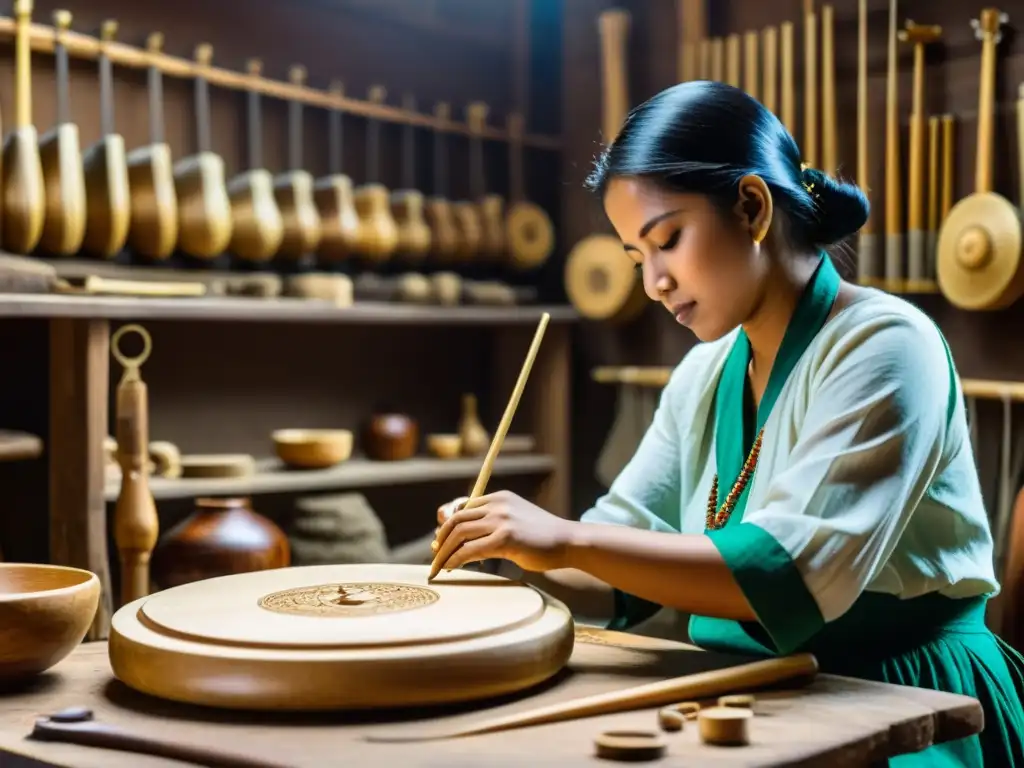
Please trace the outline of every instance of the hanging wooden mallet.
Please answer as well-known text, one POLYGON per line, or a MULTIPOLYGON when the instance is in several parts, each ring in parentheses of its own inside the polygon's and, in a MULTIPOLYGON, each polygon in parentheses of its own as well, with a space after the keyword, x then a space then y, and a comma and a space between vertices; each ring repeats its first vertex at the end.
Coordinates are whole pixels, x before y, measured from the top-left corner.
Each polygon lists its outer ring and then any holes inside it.
MULTIPOLYGON (((550 319, 550 313, 544 312, 541 318, 514 388, 502 418, 495 432, 474 486, 468 500, 476 499, 484 493, 495 463, 513 419, 550 319)), ((437 549, 427 581, 432 581, 444 567, 445 561, 440 560, 440 549, 437 549)))

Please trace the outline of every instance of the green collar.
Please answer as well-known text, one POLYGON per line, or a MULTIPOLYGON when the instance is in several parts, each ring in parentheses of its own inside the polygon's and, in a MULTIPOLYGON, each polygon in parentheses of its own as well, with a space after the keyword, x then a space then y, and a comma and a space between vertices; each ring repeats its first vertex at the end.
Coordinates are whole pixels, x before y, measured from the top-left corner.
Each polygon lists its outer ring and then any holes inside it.
MULTIPOLYGON (((729 492, 739 475, 757 433, 763 428, 784 385, 801 357, 828 319, 840 287, 840 277, 828 256, 823 254, 818 266, 802 293, 788 326, 770 373, 768 384, 753 419, 747 404, 749 395, 748 369, 751 353, 749 340, 742 328, 728 355, 717 385, 715 408, 715 456, 719 487, 716 508, 729 492)), ((741 520, 751 484, 752 477, 734 507, 728 524, 741 520)))

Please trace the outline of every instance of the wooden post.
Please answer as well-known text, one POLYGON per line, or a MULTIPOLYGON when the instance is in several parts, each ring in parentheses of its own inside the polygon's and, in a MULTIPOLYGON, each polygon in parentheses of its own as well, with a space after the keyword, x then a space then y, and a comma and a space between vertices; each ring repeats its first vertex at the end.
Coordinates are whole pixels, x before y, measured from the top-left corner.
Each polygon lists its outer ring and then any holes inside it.
POLYGON ((107 542, 107 518, 104 494, 105 474, 103 442, 108 433, 109 359, 109 324, 106 319, 50 319, 50 428, 49 432, 50 520, 50 559, 52 563, 88 569, 98 575, 101 585, 101 599, 95 620, 87 636, 89 640, 107 639, 113 606, 107 542))

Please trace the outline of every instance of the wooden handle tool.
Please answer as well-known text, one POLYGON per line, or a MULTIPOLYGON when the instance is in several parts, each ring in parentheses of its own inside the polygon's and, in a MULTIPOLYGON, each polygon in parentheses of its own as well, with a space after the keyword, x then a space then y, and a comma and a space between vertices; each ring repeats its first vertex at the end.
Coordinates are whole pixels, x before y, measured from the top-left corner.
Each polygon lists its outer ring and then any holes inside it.
POLYGON ((902 193, 900 181, 900 137, 898 108, 897 0, 890 0, 889 7, 887 89, 886 96, 885 197, 886 202, 885 221, 885 285, 888 290, 901 291, 903 282, 902 231, 902 193))
POLYGON ((953 202, 954 176, 954 133, 955 123, 953 114, 944 114, 941 118, 941 166, 942 185, 940 203, 940 222, 947 218, 952 208, 953 202))
MULTIPOLYGON (((488 451, 469 498, 473 499, 481 496, 486 488, 496 460, 514 416, 534 363, 550 319, 550 314, 545 312, 542 316, 504 413, 491 441, 488 451)), ((427 581, 433 580, 446 564, 435 555, 427 581)))
POLYGON ((939 220, 939 191, 941 183, 939 159, 940 155, 940 117, 932 115, 928 120, 927 220, 927 257, 926 276, 927 280, 933 283, 936 278, 936 263, 939 220))
POLYGON ((796 136, 795 108, 794 51, 794 26, 792 22, 785 22, 780 25, 780 75, 781 79, 780 102, 780 117, 786 128, 792 136, 796 136))
POLYGON ((168 739, 159 739, 139 734, 114 726, 96 722, 91 711, 83 708, 71 708, 37 719, 30 736, 34 740, 72 744, 116 750, 186 762, 211 768, 291 768, 280 763, 261 760, 203 747, 188 746, 168 739))
POLYGON ((722 669, 707 671, 558 703, 514 714, 487 719, 466 726, 393 736, 370 734, 365 739, 374 742, 407 742, 449 739, 508 730, 522 727, 604 715, 672 704, 680 701, 713 698, 732 692, 753 690, 781 683, 806 684, 812 681, 818 671, 817 659, 809 653, 757 661, 722 669))
MULTIPOLYGON (((867 61, 868 53, 867 0, 858 0, 857 101, 857 184, 870 201, 871 195, 870 167, 869 162, 868 75, 867 61)), ((858 234, 858 249, 857 256, 858 282, 863 285, 874 285, 880 276, 878 266, 872 209, 869 208, 868 219, 858 234)))
POLYGON ((912 104, 910 124, 909 170, 907 228, 907 279, 906 286, 908 290, 921 290, 927 278, 927 250, 924 213, 925 128, 926 118, 924 111, 925 73, 925 47, 939 40, 943 29, 935 25, 920 25, 907 19, 904 29, 899 32, 898 39, 913 46, 914 61, 913 69, 912 104))

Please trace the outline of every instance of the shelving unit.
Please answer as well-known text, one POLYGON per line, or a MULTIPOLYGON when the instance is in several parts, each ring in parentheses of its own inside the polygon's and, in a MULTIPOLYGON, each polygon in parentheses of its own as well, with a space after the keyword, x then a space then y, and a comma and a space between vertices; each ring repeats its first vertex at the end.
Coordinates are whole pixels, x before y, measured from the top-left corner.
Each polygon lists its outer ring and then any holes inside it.
MULTIPOLYGON (((155 500, 189 498, 206 495, 252 495, 334 490, 411 484, 475 478, 480 469, 482 459, 459 459, 447 460, 419 457, 403 461, 384 462, 355 458, 331 468, 320 470, 290 470, 276 459, 258 460, 256 474, 250 477, 230 478, 183 478, 179 479, 151 478, 150 485, 155 500)), ((529 454, 500 456, 491 472, 493 477, 550 473, 558 468, 553 456, 529 454)), ((115 501, 119 491, 120 478, 112 478, 106 484, 105 499, 115 501)))
MULTIPOLYGON (((123 322, 167 321, 189 323, 318 324, 332 326, 456 326, 487 329, 491 386, 497 399, 506 400, 541 312, 550 312, 552 320, 532 371, 530 386, 517 415, 515 431, 533 436, 534 453, 501 456, 494 471, 496 476, 537 476, 535 501, 548 510, 569 513, 569 453, 570 331, 577 314, 568 307, 438 307, 362 302, 343 309, 321 301, 298 299, 217 298, 165 299, 18 294, 0 294, 0 319, 42 319, 49 327, 49 434, 46 438, 49 481, 49 558, 52 563, 87 568, 100 576, 104 594, 90 638, 106 638, 114 605, 108 545, 108 504, 117 497, 118 481, 108 477, 103 448, 110 426, 111 373, 110 340, 112 329, 123 322)), ((276 460, 261 460, 256 476, 242 479, 151 479, 156 499, 180 499, 205 494, 264 494, 327 491, 336 489, 406 485, 473 478, 480 468, 478 459, 439 460, 423 458, 391 463, 354 458, 332 469, 312 471, 284 470, 276 460)), ((42 440, 29 435, 0 433, 0 458, 42 456, 42 440)))

